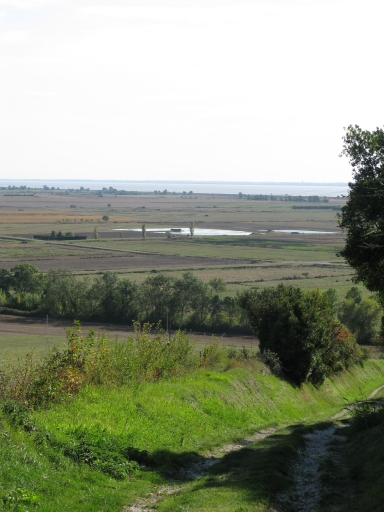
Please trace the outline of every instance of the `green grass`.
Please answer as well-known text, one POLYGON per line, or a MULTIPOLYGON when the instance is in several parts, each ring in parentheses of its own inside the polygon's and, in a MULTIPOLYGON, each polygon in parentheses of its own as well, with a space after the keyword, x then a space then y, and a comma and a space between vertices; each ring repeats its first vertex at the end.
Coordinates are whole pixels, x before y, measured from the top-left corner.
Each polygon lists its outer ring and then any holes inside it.
POLYGON ((133 480, 129 479, 117 482, 106 475, 94 471, 84 465, 75 464, 59 453, 37 446, 29 435, 14 430, 3 424, 0 428, 0 457, 2 462, 0 466, 0 510, 5 511, 21 511, 25 512, 37 509, 42 512, 59 511, 77 511, 81 512, 98 511, 118 511, 138 493, 149 491, 159 479, 156 475, 143 473, 133 480), (37 497, 37 508, 30 503, 17 502, 13 504, 6 505, 3 500, 16 495, 19 488, 37 497))
POLYGON ((128 481, 113 480, 81 466, 80 469, 60 454, 52 455, 46 447, 35 448, 28 436, 7 429, 7 444, 0 435, 0 444, 5 456, 9 454, 8 445, 23 445, 26 456, 20 457, 19 451, 9 457, 11 467, 19 461, 34 459, 34 476, 28 463, 19 462, 17 471, 4 469, 1 480, 3 492, 19 487, 31 489, 41 497, 40 510, 70 509, 75 500, 81 497, 81 508, 75 510, 121 510, 122 504, 133 503, 138 496, 145 496, 153 486, 168 483, 179 475, 180 468, 199 455, 271 425, 302 425, 288 427, 269 439, 246 448, 237 456, 229 455, 206 476, 190 483, 179 482, 180 491, 159 505, 159 510, 239 510, 265 510, 278 485, 288 485, 283 463, 293 451, 293 447, 299 442, 301 427, 328 417, 342 408, 345 402, 344 397, 352 401, 360 395, 360 390, 368 393, 383 383, 384 361, 369 361, 362 367, 357 367, 328 381, 319 390, 309 385, 297 388, 269 374, 259 364, 234 368, 225 372, 201 370, 184 377, 153 383, 138 383, 128 387, 116 388, 88 386, 70 403, 35 412, 33 418, 36 428, 46 430, 63 444, 73 443, 74 432, 101 432, 106 439, 116 439, 117 443, 148 451, 153 465, 159 465, 159 469, 133 474, 128 481), (109 499, 112 487, 115 497, 103 506, 99 499, 109 499), (261 468, 270 463, 269 472, 265 473, 261 468), (246 464, 248 469, 244 476, 241 469, 246 464), (263 457, 255 462, 255 455, 263 457))
POLYGON ((22 358, 29 353, 33 353, 37 359, 47 355, 53 348, 61 345, 66 342, 66 335, 58 336, 49 336, 18 334, 8 334, 4 335, 0 335, 0 360, 6 356, 14 360, 18 358, 22 358))
POLYGON ((304 424, 297 424, 278 430, 267 438, 253 442, 242 449, 223 456, 222 461, 211 469, 207 476, 203 476, 196 481, 188 483, 181 490, 170 497, 166 497, 158 504, 157 511, 184 510, 243 512, 249 511, 268 512, 273 504, 273 497, 279 492, 288 487, 290 483, 289 468, 288 462, 294 457, 298 448, 302 441, 302 436, 315 427, 309 427, 304 424))
POLYGON ((160 510, 257 510, 265 510, 277 489, 290 484, 286 472, 288 461, 306 425, 316 423, 341 409, 345 402, 344 397, 352 401, 362 393, 367 394, 383 383, 384 361, 369 361, 329 380, 319 390, 309 384, 299 388, 272 375, 260 361, 253 359, 243 363, 227 360, 228 369, 220 371, 202 368, 182 376, 154 382, 134 381, 122 387, 86 384, 73 400, 32 412, 0 413, 0 455, 4 462, 0 469, 0 497, 6 510, 30 510, 34 505, 27 501, 38 500, 41 511, 76 510, 118 510, 164 485, 173 486, 176 478, 178 491, 158 504, 160 510), (183 468, 206 453, 270 426, 280 426, 279 430, 270 438, 253 444, 234 454, 229 454, 205 476, 192 482, 184 481, 183 468), (128 453, 131 460, 146 464, 146 470, 132 468, 128 477, 118 478, 122 470, 118 461, 128 453))
POLYGON ((344 455, 344 459, 349 468, 349 476, 352 482, 352 490, 351 495, 347 498, 343 510, 354 512, 381 512, 383 505, 383 499, 384 477, 383 467, 384 455, 384 425, 382 423, 362 431, 354 432, 352 427, 347 428, 347 433, 350 441, 347 452, 344 455))
POLYGON ((135 251, 157 254, 187 256, 197 256, 203 258, 255 259, 259 260, 282 261, 306 261, 310 262, 331 260, 336 261, 336 252, 341 249, 339 245, 335 249, 334 254, 330 251, 323 251, 313 250, 309 247, 301 248, 301 253, 296 249, 287 249, 283 247, 264 247, 262 243, 253 246, 235 245, 226 246, 221 244, 216 244, 216 239, 207 240, 206 236, 202 242, 197 236, 192 240, 188 239, 186 240, 180 239, 169 241, 161 238, 141 240, 123 239, 122 243, 120 239, 115 241, 107 239, 101 240, 100 242, 90 240, 84 241, 90 246, 98 243, 98 246, 112 249, 116 248, 135 251))

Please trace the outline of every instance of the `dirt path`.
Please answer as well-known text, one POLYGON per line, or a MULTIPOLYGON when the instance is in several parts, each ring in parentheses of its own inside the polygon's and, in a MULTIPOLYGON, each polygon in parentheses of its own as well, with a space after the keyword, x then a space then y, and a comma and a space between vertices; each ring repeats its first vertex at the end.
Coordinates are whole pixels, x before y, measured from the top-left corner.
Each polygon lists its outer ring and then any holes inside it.
MULTIPOLYGON (((65 329, 73 327, 73 322, 66 320, 49 319, 47 328, 46 318, 32 318, 9 315, 0 315, 0 335, 14 334, 50 336, 61 336, 65 335, 65 329)), ((134 332, 132 326, 114 324, 91 322, 81 322, 83 334, 85 335, 92 329, 96 332, 102 333, 107 332, 111 338, 117 336, 121 339, 125 339, 134 332)), ((222 336, 218 335, 217 338, 220 343, 226 345, 246 346, 248 348, 256 349, 258 342, 253 336, 229 335, 222 336)), ((212 335, 208 334, 195 332, 190 334, 192 342, 208 343, 212 343, 212 335)))
MULTIPOLYGON (((291 487, 287 492, 279 494, 275 499, 276 510, 271 512, 313 512, 317 509, 325 490, 322 481, 324 470, 323 464, 329 459, 334 467, 333 474, 337 470, 339 480, 346 477, 346 469, 342 464, 340 455, 347 438, 339 433, 343 426, 334 424, 325 429, 320 429, 304 436, 304 448, 299 451, 297 459, 292 462, 291 470, 293 477, 293 483, 291 487)), ((352 404, 332 417, 331 421, 339 420, 349 415, 352 404)), ((372 399, 384 388, 384 384, 374 390, 366 399, 372 399)))
POLYGON ((328 428, 321 430, 317 430, 304 436, 305 444, 303 449, 299 451, 297 459, 292 463, 291 468, 293 484, 288 491, 277 495, 275 502, 278 510, 284 511, 305 512, 314 512, 319 504, 323 491, 321 466, 327 457, 331 456, 330 449, 330 444, 335 442, 342 443, 346 442, 346 437, 341 435, 335 436, 334 434, 339 427, 333 425, 328 428))
MULTIPOLYGON (((194 480, 206 474, 212 466, 220 462, 223 456, 229 453, 240 450, 257 440, 263 439, 271 435, 276 432, 277 428, 270 428, 265 430, 259 431, 251 436, 245 438, 239 439, 237 443, 233 443, 222 446, 213 451, 208 453, 197 462, 193 463, 188 469, 181 473, 181 476, 189 480, 194 480)), ((133 505, 124 507, 123 512, 153 512, 157 503, 165 497, 169 496, 181 490, 182 484, 179 485, 168 485, 157 489, 156 492, 150 493, 145 497, 138 499, 133 505)))
MULTIPOLYGON (((270 508, 270 512, 314 512, 319 504, 324 490, 322 480, 322 465, 327 459, 331 459, 336 469, 342 473, 346 473, 341 464, 340 451, 347 438, 339 433, 339 429, 344 427, 334 424, 327 428, 316 430, 303 436, 305 446, 298 451, 298 457, 292 462, 291 467, 293 484, 288 491, 277 495, 274 506, 270 508)), ((251 436, 241 439, 236 443, 224 445, 210 453, 205 454, 203 458, 186 469, 182 476, 190 480, 196 479, 206 474, 212 466, 220 462, 224 455, 241 449, 257 440, 264 439, 274 434, 278 428, 270 428, 255 433, 251 436)), ((153 512, 158 502, 182 489, 182 484, 176 484, 162 487, 144 497, 138 499, 134 504, 123 508, 123 512, 153 512)), ((339 413, 331 418, 332 421, 346 415, 348 409, 344 409, 339 413)), ((373 398, 384 386, 384 384, 371 393, 368 398, 373 398)))

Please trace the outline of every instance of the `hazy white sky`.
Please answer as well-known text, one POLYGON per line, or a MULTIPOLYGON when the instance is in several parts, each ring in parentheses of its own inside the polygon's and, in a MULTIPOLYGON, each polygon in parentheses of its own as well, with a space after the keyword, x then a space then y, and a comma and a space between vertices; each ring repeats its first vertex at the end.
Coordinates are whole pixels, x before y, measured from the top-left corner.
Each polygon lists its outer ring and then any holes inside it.
POLYGON ((368 130, 384 124, 383 79, 383 28, 384 2, 378 0, 153 0, 0 0, 0 178, 152 179, 286 181, 349 181, 351 176, 347 160, 338 158, 344 126, 355 123, 368 130))

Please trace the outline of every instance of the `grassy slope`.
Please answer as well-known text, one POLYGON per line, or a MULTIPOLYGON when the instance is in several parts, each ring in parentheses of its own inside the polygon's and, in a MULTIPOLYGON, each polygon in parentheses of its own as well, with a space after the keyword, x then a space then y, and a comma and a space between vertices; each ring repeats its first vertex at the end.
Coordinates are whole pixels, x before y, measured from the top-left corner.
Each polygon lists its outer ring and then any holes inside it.
MULTIPOLYGON (((299 389, 268 374, 263 367, 234 368, 225 372, 201 370, 185 377, 156 383, 143 383, 127 388, 111 389, 88 386, 69 404, 34 413, 34 419, 38 427, 48 429, 52 435, 64 442, 70 443, 76 429, 91 432, 102 432, 102 436, 113 438, 124 444, 149 451, 154 460, 165 468, 169 477, 177 466, 190 459, 196 452, 201 453, 271 425, 312 423, 331 415, 344 405, 343 396, 354 401, 362 392, 367 393, 383 383, 384 361, 369 361, 363 368, 358 367, 329 381, 319 391, 310 385, 299 389)), ((73 510, 121 510, 121 506, 133 502, 136 496, 144 495, 168 479, 156 470, 136 473, 130 480, 118 481, 68 461, 63 455, 32 444, 30 436, 10 429, 3 418, 1 425, 0 457, 4 462, 0 469, 0 492, 3 496, 18 487, 27 489, 40 495, 40 511, 73 510)), ((245 476, 236 476, 230 455, 214 469, 210 476, 186 485, 187 495, 182 491, 165 500, 161 506, 161 510, 240 510, 239 505, 246 510, 262 510, 274 489, 274 485, 283 485, 278 467, 294 442, 295 428, 291 427, 256 445, 260 458, 255 458, 252 446, 243 451, 236 464, 246 465, 248 472, 245 476)))

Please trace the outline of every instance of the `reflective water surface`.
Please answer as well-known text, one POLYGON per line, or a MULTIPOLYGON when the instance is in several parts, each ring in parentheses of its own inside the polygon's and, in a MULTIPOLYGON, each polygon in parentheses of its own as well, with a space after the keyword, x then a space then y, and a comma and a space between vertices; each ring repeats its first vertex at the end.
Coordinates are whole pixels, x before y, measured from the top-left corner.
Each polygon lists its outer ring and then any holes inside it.
MULTIPOLYGON (((194 228, 194 235, 205 236, 247 236, 252 234, 252 232, 234 230, 212 229, 194 228)), ((146 229, 146 232, 161 233, 166 233, 171 230, 171 234, 178 235, 190 235, 190 229, 184 227, 182 228, 178 227, 168 228, 170 227, 162 228, 150 228, 146 229)), ((125 228, 118 228, 113 231, 125 231, 142 232, 141 228, 134 228, 129 229, 125 228)))

